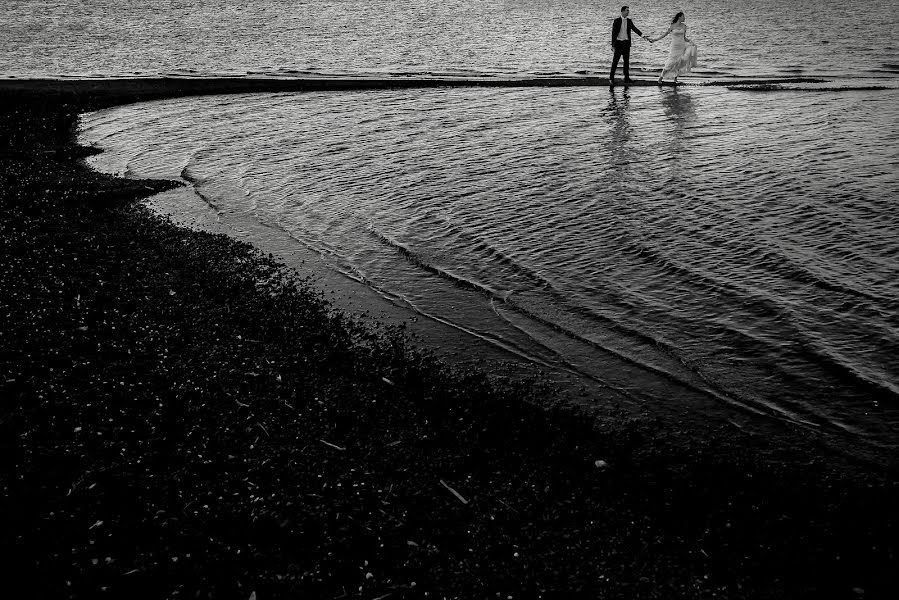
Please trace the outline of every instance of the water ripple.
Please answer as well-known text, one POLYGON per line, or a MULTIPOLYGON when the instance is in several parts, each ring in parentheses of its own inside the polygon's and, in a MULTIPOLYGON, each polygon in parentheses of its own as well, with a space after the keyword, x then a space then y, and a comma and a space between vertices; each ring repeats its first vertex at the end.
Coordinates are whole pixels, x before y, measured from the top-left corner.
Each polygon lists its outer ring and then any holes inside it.
POLYGON ((327 257, 337 269, 430 316, 545 364, 557 363, 637 399, 702 398, 811 427, 848 433, 871 443, 895 445, 899 413, 899 243, 891 198, 899 197, 899 96, 897 91, 771 95, 762 107, 755 93, 710 87, 609 92, 595 89, 466 89, 288 94, 173 100, 85 116, 81 135, 111 150, 95 160, 113 165, 125 161, 136 175, 185 177, 221 215, 248 215, 327 257))

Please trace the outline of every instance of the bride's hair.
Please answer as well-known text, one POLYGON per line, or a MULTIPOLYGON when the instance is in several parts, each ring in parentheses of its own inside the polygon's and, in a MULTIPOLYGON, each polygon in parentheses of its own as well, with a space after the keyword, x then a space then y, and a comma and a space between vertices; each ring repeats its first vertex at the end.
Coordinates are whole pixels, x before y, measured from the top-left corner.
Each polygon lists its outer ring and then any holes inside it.
POLYGON ((672 20, 672 24, 676 23, 680 17, 684 15, 684 13, 682 12, 678 12, 674 17, 672 20))

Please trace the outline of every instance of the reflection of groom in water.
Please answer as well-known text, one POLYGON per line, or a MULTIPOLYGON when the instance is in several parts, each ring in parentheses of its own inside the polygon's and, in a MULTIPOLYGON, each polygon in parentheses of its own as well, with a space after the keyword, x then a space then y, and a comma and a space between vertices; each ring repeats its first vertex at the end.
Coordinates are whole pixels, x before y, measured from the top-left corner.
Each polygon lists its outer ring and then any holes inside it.
POLYGON ((631 43, 631 30, 641 37, 646 38, 628 17, 629 13, 629 7, 624 5, 621 9, 621 16, 613 21, 612 36, 612 46, 614 50, 614 56, 611 68, 609 80, 610 86, 615 86, 614 77, 620 57, 624 59, 623 68, 625 85, 631 82, 629 75, 629 59, 631 43))

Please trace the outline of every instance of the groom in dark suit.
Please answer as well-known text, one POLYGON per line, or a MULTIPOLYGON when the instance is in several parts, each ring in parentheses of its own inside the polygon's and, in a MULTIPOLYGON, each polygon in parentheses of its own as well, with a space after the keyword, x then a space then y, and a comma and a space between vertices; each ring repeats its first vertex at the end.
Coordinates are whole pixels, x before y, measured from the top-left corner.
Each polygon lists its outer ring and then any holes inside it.
POLYGON ((631 30, 639 36, 647 39, 633 23, 628 17, 629 13, 629 7, 624 5, 621 9, 621 16, 615 19, 613 23, 611 43, 614 50, 614 56, 611 68, 609 80, 611 86, 615 86, 614 76, 620 59, 623 57, 624 61, 623 66, 625 85, 631 82, 629 75, 629 59, 631 43, 631 30))

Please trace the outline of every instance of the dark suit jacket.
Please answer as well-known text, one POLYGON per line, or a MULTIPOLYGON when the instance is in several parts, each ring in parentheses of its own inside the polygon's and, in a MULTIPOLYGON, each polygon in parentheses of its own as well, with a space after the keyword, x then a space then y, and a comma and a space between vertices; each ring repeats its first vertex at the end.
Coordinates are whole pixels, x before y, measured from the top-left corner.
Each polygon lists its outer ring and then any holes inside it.
MULTIPOLYGON (((613 23, 611 43, 613 47, 617 40, 619 32, 622 26, 622 17, 617 17, 613 23)), ((627 38, 627 43, 630 43, 631 34, 629 33, 632 31, 636 32, 638 36, 642 36, 641 31, 634 25, 632 20, 628 18, 627 21, 628 27, 627 38)))

